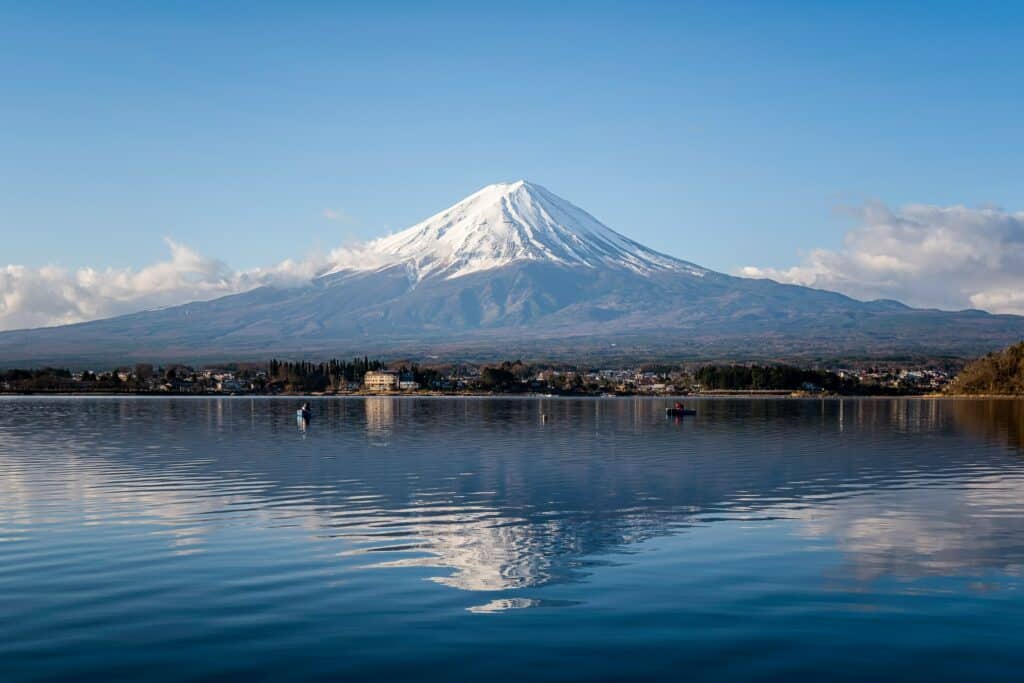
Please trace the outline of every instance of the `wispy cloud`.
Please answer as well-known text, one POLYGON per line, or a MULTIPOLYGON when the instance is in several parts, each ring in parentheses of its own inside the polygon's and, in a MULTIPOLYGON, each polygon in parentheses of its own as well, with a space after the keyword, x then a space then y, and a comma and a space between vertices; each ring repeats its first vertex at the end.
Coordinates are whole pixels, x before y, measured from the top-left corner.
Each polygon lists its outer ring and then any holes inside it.
POLYGON ((808 253, 798 265, 782 269, 747 266, 737 274, 843 292, 860 299, 893 298, 912 305, 950 309, 979 308, 993 312, 1024 314, 1024 212, 1010 212, 997 208, 971 208, 960 206, 911 205, 895 209, 880 203, 869 203, 856 211, 859 224, 845 235, 844 246, 838 250, 817 249, 808 253))
POLYGON ((350 223, 354 222, 354 218, 349 214, 343 210, 338 208, 326 208, 322 210, 322 215, 326 220, 345 223, 350 223))

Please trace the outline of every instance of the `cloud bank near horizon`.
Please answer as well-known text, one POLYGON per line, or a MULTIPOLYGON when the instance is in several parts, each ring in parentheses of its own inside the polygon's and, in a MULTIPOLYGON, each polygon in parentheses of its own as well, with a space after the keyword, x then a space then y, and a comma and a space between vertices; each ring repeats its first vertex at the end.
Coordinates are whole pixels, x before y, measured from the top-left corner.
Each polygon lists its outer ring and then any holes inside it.
POLYGON ((320 264, 315 256, 303 261, 286 260, 270 268, 237 272, 220 260, 205 257, 187 246, 165 238, 169 251, 168 258, 139 269, 87 268, 72 270, 50 265, 37 268, 14 265, 0 266, 0 330, 48 326, 80 322, 238 293, 265 284, 292 283, 313 277, 320 264))
POLYGON ((0 331, 77 323, 146 310, 211 299, 247 291, 260 286, 296 286, 304 284, 321 274, 346 267, 370 267, 384 265, 380 255, 369 250, 366 244, 355 244, 337 248, 327 253, 314 252, 299 260, 287 259, 269 267, 237 271, 220 260, 203 256, 194 249, 165 237, 169 253, 166 259, 140 268, 68 269, 52 265, 34 268, 18 265, 0 265, 0 331))
POLYGON ((995 313, 1024 314, 1024 212, 1010 212, 997 208, 970 208, 963 206, 910 205, 895 209, 874 201, 855 211, 859 223, 845 235, 843 246, 839 250, 817 249, 806 254, 800 264, 784 269, 749 266, 740 269, 737 274, 748 277, 768 278, 782 282, 841 292, 858 299, 896 299, 912 306, 958 310, 976 308, 995 313))

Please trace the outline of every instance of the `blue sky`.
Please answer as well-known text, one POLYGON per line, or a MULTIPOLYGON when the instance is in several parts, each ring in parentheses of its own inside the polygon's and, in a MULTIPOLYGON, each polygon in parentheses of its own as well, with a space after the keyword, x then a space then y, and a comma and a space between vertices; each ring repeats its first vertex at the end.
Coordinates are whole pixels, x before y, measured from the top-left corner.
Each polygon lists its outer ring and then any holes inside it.
POLYGON ((0 264, 139 267, 165 255, 164 235, 242 269, 406 227, 491 182, 527 177, 585 208, 611 227, 663 251, 725 272, 747 265, 784 269, 810 248, 838 249, 852 219, 836 208, 877 200, 896 206, 912 203, 1024 208, 1024 7, 1011 3, 571 3, 49 3, 0 3, 0 264), (345 220, 327 220, 324 209, 339 211, 345 220))

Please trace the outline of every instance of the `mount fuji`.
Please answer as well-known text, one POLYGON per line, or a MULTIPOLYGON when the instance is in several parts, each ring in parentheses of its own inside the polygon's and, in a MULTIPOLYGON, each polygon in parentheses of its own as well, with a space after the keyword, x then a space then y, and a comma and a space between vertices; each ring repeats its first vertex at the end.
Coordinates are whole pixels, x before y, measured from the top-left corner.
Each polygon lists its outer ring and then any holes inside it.
POLYGON ((0 363, 6 365, 51 363, 82 364, 103 362, 244 360, 279 355, 315 357, 370 353, 422 358, 593 357, 783 359, 920 354, 974 355, 1024 338, 1024 317, 971 311, 916 310, 894 301, 860 301, 832 292, 722 274, 650 249, 605 226, 590 214, 539 185, 520 181, 490 185, 422 222, 396 234, 377 239, 300 286, 267 286, 222 298, 72 325, 0 333, 0 363))

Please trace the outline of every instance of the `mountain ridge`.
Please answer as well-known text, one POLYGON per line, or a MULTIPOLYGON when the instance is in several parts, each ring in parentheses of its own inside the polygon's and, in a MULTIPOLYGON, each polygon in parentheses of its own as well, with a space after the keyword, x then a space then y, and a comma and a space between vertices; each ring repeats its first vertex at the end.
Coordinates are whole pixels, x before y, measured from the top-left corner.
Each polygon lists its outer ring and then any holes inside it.
POLYGON ((609 228, 588 213, 538 185, 519 181, 488 186, 409 229, 372 241, 362 253, 365 259, 336 267, 296 288, 266 286, 222 298, 72 325, 0 333, 0 364, 147 360, 246 359, 276 355, 339 356, 363 353, 450 357, 485 354, 506 355, 514 349, 536 358, 587 352, 593 356, 629 353, 687 358, 810 358, 826 356, 905 354, 975 355, 1024 338, 1024 317, 914 309, 892 300, 862 302, 838 293, 719 273, 650 249, 609 228))

